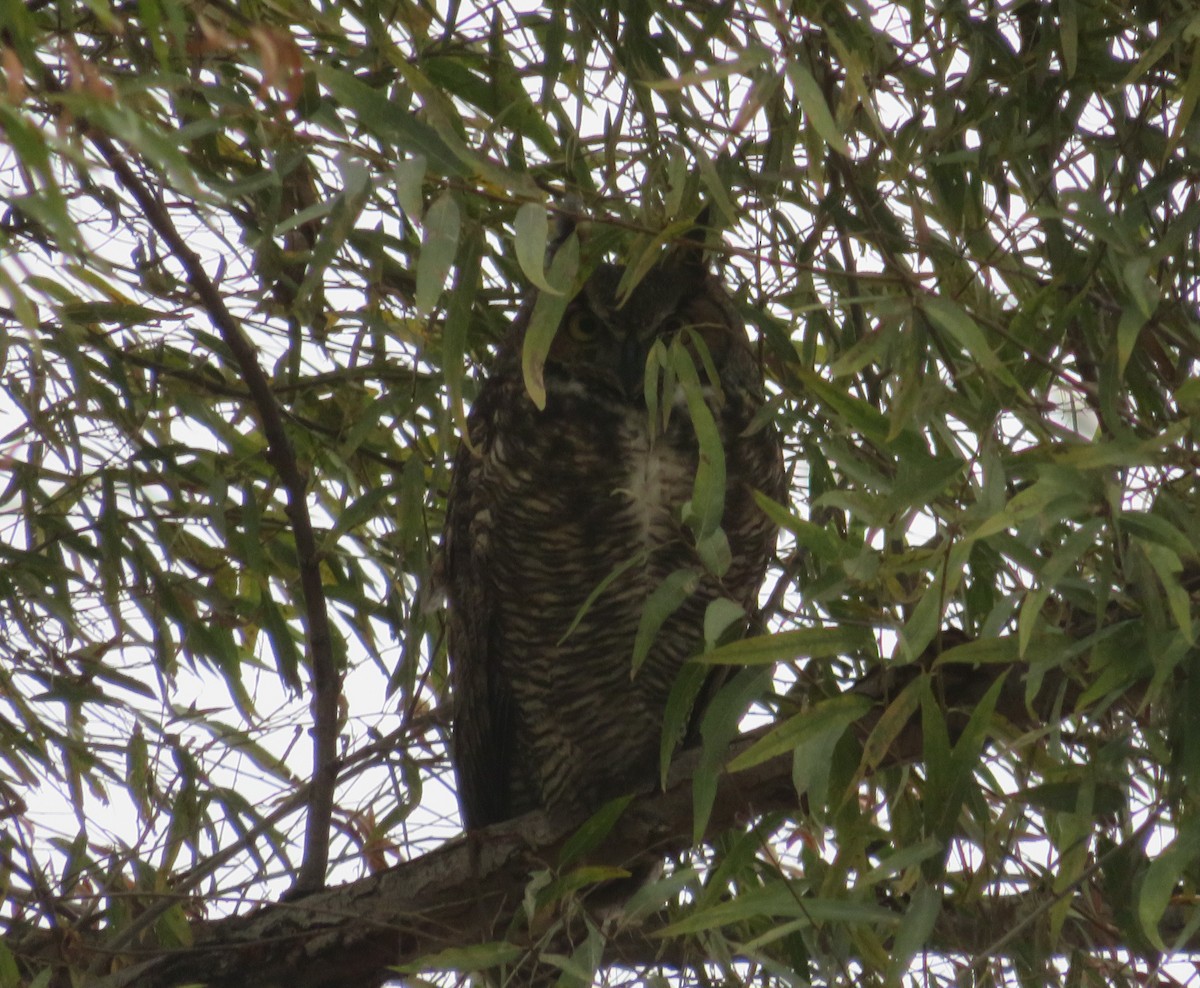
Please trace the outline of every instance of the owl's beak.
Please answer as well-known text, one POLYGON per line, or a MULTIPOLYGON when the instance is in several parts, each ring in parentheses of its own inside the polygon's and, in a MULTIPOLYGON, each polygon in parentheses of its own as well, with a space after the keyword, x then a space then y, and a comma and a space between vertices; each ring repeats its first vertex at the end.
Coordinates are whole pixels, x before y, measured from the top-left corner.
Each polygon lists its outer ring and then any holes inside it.
POLYGON ((637 332, 629 332, 622 343, 618 363, 618 370, 621 386, 627 398, 637 402, 643 401, 645 396, 645 370, 650 344, 641 339, 637 332))

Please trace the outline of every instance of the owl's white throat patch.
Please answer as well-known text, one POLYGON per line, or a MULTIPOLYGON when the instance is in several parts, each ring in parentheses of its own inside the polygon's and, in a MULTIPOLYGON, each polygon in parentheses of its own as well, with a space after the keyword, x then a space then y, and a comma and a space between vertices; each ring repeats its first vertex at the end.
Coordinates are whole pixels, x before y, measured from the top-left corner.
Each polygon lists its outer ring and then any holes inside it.
POLYGON ((661 432, 651 437, 645 410, 630 409, 623 419, 620 436, 621 460, 627 467, 626 484, 613 492, 627 499, 631 519, 641 541, 648 547, 674 538, 678 530, 680 508, 691 497, 696 466, 693 456, 670 441, 669 436, 661 432))

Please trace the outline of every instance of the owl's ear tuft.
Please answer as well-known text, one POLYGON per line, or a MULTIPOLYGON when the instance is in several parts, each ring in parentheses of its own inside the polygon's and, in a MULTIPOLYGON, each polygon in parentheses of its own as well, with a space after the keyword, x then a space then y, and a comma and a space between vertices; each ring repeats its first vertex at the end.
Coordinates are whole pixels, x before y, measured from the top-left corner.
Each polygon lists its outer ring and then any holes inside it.
POLYGON ((705 254, 708 241, 715 232, 710 223, 713 212, 711 203, 705 205, 698 215, 692 228, 681 237, 674 251, 673 263, 687 272, 702 276, 707 272, 705 254))
POLYGON ((569 193, 564 198, 556 213, 556 220, 553 233, 547 244, 547 264, 552 260, 556 252, 577 229, 580 223, 587 219, 583 199, 574 193, 569 193))

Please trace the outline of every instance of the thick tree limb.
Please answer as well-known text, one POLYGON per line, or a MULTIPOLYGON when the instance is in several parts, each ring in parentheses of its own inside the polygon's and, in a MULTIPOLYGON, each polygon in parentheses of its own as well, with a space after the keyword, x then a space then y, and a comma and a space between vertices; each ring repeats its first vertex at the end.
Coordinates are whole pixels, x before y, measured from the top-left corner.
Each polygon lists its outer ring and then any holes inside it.
MULTIPOLYGON (((298 900, 269 906, 252 915, 196 927, 196 947, 130 966, 97 983, 104 988, 165 988, 201 981, 212 988, 283 985, 289 988, 340 988, 381 983, 389 968, 450 947, 501 938, 519 909, 530 873, 552 865, 576 824, 554 824, 536 813, 451 842, 425 856, 370 877, 298 900)), ((606 843, 588 858, 592 863, 622 866, 692 846, 692 794, 690 780, 695 754, 690 752, 676 767, 669 790, 637 800, 615 826, 606 843)), ((790 778, 790 759, 785 757, 722 780, 709 832, 726 830, 748 815, 797 806, 790 778)))
MULTIPOLYGON (((409 963, 447 948, 505 938, 514 926, 519 930, 523 896, 531 873, 553 866, 575 825, 556 825, 538 813, 450 842, 432 853, 376 875, 295 901, 268 906, 252 915, 195 926, 196 947, 134 964, 97 983, 97 988, 168 988, 200 981, 214 988, 236 988, 241 985, 331 988, 378 985, 394 965, 409 963)), ((616 824, 604 844, 589 855, 589 863, 627 867, 693 847, 692 776, 698 755, 688 751, 674 765, 668 790, 638 798, 616 824)), ((707 837, 775 812, 800 812, 791 779, 791 755, 784 755, 740 773, 722 775, 707 837)), ((945 908, 931 942, 950 953, 978 951, 995 942, 998 932, 1048 899, 1049 892, 971 902, 967 909, 945 908)), ((1027 707, 1023 684, 1011 667, 972 669, 972 676, 953 682, 955 706, 967 705, 999 677, 1007 679, 997 711, 1013 725, 1028 727, 1039 717, 1027 707)), ((653 926, 617 932, 605 956, 616 963, 672 963, 670 942, 655 938, 653 926)), ((1074 916, 1062 944, 1104 949, 1104 924, 1074 916)), ((915 718, 895 741, 888 765, 915 758, 921 750, 919 723, 915 718)), ((865 738, 885 706, 881 705, 854 727, 865 738)), ((868 680, 858 692, 890 694, 892 685, 868 680)), ((741 739, 730 752, 733 757, 749 748, 763 732, 741 739)), ((1051 698, 1059 694, 1059 685, 1048 685, 1042 692, 1051 698)), ((681 956, 675 959, 681 966, 696 959, 681 956)))

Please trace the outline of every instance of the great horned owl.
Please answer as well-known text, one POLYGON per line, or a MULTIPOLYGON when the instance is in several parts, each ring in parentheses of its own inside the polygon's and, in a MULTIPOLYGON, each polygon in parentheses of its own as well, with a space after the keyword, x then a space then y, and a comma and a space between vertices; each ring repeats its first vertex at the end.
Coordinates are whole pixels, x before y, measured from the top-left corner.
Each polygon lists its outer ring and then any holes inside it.
POLYGON ((702 244, 692 239, 670 249, 622 302, 616 295, 624 268, 600 264, 568 306, 544 366, 546 405, 539 412, 522 381, 521 354, 531 306, 526 306, 499 350, 468 417, 472 450, 464 443, 454 464, 444 537, 453 710, 452 750, 463 822, 472 830, 540 808, 559 814, 579 814, 656 777, 667 697, 685 661, 703 647, 703 618, 709 601, 724 595, 752 611, 778 532, 752 498, 752 490, 782 501, 786 491, 778 434, 756 418, 763 402, 762 372, 745 330, 720 282, 705 269, 702 244), (681 510, 692 495, 700 448, 686 402, 676 397, 666 426, 652 426, 646 399, 646 363, 654 341, 669 342, 688 328, 703 341, 719 380, 707 381, 702 358, 695 362, 723 446, 727 476, 722 523, 733 559, 718 579, 701 562, 681 510), (633 673, 634 642, 645 602, 671 573, 690 566, 697 575, 694 591, 662 625, 643 664, 633 673), (587 601, 607 579, 607 584, 571 628, 587 601))

